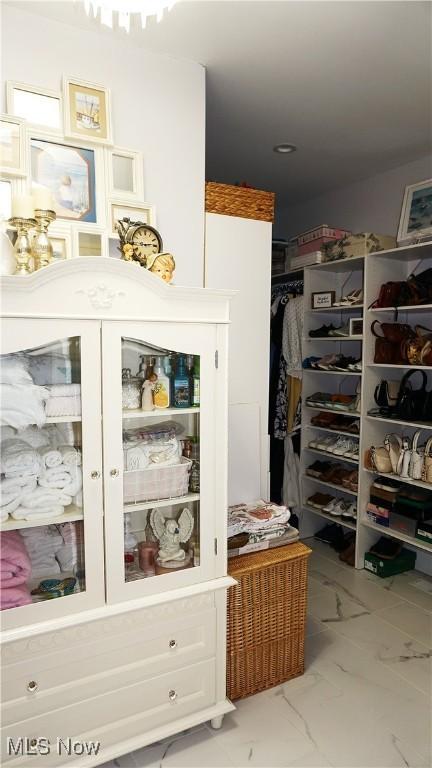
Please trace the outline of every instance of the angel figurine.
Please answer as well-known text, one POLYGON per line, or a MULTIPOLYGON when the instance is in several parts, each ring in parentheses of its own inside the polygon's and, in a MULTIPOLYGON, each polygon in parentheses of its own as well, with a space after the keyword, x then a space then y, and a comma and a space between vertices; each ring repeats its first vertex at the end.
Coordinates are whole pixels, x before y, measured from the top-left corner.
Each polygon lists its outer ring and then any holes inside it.
POLYGON ((183 509, 177 521, 171 518, 166 519, 160 509, 152 509, 150 517, 151 526, 155 535, 159 542, 158 563, 165 567, 184 567, 187 556, 185 551, 179 544, 186 543, 190 538, 193 530, 194 522, 193 516, 188 508, 183 509))

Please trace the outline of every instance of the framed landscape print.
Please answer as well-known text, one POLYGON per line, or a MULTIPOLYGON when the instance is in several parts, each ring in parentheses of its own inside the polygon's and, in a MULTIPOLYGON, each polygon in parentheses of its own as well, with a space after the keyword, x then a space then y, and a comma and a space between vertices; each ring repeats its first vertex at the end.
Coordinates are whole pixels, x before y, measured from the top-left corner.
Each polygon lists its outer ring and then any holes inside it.
POLYGON ((0 115, 0 173, 7 175, 18 176, 24 176, 26 172, 25 164, 25 144, 23 120, 6 115, 0 115))
POLYGON ((110 103, 110 92, 102 86, 95 85, 87 82, 65 77, 63 83, 64 125, 65 137, 84 138, 88 141, 106 144, 112 144, 112 137, 110 103))
POLYGON ((406 187, 404 197, 397 239, 398 243, 408 243, 415 240, 432 239, 432 178, 406 187))
POLYGON ((51 189, 54 199, 54 209, 59 219, 93 223, 97 222, 95 176, 95 150, 91 149, 62 143, 46 139, 31 137, 30 142, 31 164, 31 181, 51 189))

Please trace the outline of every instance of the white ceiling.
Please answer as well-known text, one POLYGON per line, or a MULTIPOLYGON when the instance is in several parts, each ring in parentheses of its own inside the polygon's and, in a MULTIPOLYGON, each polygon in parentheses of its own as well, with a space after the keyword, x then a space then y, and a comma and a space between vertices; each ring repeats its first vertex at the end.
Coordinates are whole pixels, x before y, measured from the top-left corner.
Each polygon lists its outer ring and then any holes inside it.
MULTIPOLYGON (((431 28, 432 4, 428 2, 399 1, 321 2, 309 1, 181 0, 160 24, 150 23, 144 31, 137 28, 131 32, 131 42, 161 53, 197 61, 207 67, 207 179, 229 182, 245 181, 254 186, 277 191, 279 206, 312 198, 325 192, 426 155, 431 151, 431 28), (287 141, 298 145, 298 153, 280 157, 271 151, 274 144, 287 141)), ((79 2, 23 2, 21 6, 71 24, 93 29, 100 23, 87 18, 79 2)), ((125 32, 104 30, 104 34, 124 36, 125 32)))

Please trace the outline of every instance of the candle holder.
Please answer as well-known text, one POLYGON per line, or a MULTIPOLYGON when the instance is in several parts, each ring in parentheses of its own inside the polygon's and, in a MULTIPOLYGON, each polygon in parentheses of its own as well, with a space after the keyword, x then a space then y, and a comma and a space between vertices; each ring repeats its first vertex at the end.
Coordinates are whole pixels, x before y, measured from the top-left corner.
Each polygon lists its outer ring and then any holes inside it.
POLYGON ((36 220, 32 218, 11 217, 8 222, 13 228, 17 230, 17 238, 14 247, 14 254, 17 265, 15 274, 27 275, 34 271, 34 265, 30 241, 29 233, 36 225, 36 220))
POLYGON ((53 210, 39 209, 35 209, 35 218, 37 223, 36 232, 33 238, 31 248, 35 263, 35 269, 37 270, 46 266, 52 261, 53 253, 52 245, 48 236, 48 228, 51 222, 56 219, 56 214, 53 210))

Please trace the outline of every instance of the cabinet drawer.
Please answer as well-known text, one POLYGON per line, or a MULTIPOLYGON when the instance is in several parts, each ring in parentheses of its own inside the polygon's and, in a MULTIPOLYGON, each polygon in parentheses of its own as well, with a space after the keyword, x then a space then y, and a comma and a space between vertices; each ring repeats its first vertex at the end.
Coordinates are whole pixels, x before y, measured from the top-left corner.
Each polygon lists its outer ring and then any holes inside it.
POLYGON ((55 649, 55 636, 52 653, 35 659, 26 658, 15 664, 6 666, 2 673, 3 708, 2 713, 3 724, 7 724, 48 712, 60 706, 66 706, 94 695, 95 690, 101 694, 132 683, 137 679, 144 680, 159 673, 184 667, 215 655, 216 621, 216 609, 197 614, 178 618, 149 627, 145 632, 130 630, 113 638, 107 637, 106 643, 86 644, 79 648, 71 647, 63 648, 60 655, 55 649))
POLYGON ((67 762, 67 754, 59 756, 57 752, 57 739, 76 738, 101 742, 101 750, 124 740, 129 739, 215 704, 216 664, 214 658, 188 667, 145 680, 136 680, 133 684, 79 701, 72 705, 51 712, 49 716, 38 716, 2 728, 2 750, 4 763, 19 765, 21 759, 7 754, 6 745, 8 737, 16 743, 19 738, 37 739, 43 734, 51 744, 51 754, 32 757, 31 764, 46 768, 67 762))

